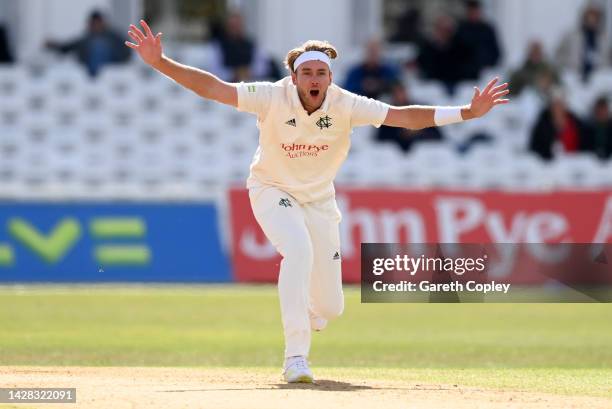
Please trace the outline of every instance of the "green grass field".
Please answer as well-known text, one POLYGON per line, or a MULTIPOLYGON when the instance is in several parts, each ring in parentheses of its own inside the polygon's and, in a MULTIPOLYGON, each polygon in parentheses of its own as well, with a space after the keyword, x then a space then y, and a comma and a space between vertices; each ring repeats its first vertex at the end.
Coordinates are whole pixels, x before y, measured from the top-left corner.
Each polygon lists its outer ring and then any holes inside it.
MULTIPOLYGON (((375 378, 414 380, 425 383, 438 383, 608 397, 612 397, 612 304, 360 304, 359 288, 346 288, 346 313, 323 332, 314 334, 310 359, 315 370, 319 368, 329 376, 351 375, 375 378)), ((278 371, 282 360, 282 334, 276 288, 271 286, 101 286, 97 287, 26 286, 22 287, 0 287, 0 365, 157 366, 242 366, 259 367, 263 371, 278 371)))

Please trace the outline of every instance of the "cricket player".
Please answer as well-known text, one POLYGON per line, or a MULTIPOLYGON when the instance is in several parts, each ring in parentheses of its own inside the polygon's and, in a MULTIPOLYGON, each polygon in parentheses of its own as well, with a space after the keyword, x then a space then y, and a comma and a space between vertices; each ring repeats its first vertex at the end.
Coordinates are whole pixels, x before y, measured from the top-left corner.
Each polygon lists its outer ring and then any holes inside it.
POLYGON ((285 342, 284 379, 288 382, 314 382, 307 358, 311 342, 311 331, 321 331, 333 319, 342 314, 344 306, 341 276, 341 259, 339 233, 340 213, 336 204, 333 179, 349 151, 352 128, 365 125, 402 127, 418 129, 455 123, 483 116, 495 106, 507 103, 508 83, 497 85, 497 78, 490 81, 482 91, 475 87, 471 104, 454 107, 414 106, 393 106, 348 92, 333 83, 332 62, 337 56, 337 50, 326 41, 310 41, 288 52, 285 63, 290 75, 277 82, 228 83, 207 72, 175 62, 162 53, 162 33, 154 35, 145 21, 141 20, 141 29, 132 24, 128 33, 133 42, 125 42, 150 66, 202 97, 235 107, 239 110, 258 115, 259 146, 253 158, 247 183, 253 213, 267 237, 283 257, 278 280, 278 287, 285 342))

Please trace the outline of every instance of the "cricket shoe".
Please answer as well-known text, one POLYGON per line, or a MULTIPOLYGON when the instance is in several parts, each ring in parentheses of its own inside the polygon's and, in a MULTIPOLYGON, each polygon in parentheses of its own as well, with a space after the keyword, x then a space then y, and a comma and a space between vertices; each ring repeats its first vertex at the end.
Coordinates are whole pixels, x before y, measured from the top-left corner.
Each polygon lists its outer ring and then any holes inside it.
POLYGON ((285 359, 285 362, 283 376, 286 382, 291 383, 313 383, 314 381, 313 374, 308 365, 307 357, 303 356, 293 356, 285 359))
POLYGON ((316 331, 321 331, 326 328, 328 321, 327 319, 320 317, 316 315, 311 311, 309 309, 309 318, 310 322, 311 330, 316 331))

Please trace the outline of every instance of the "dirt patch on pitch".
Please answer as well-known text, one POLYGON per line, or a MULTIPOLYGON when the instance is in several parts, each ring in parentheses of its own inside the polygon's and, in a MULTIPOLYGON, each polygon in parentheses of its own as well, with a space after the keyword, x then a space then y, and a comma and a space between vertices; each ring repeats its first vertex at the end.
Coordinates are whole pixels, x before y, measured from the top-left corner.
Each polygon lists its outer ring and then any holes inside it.
POLYGON ((505 408, 537 409, 544 408, 612 408, 612 399, 584 397, 573 397, 527 392, 489 390, 449 385, 429 385, 405 382, 361 379, 328 379, 323 368, 318 370, 319 379, 315 385, 289 385, 282 383, 279 375, 255 369, 133 368, 66 367, 0 367, 0 386, 5 387, 73 387, 77 389, 77 404, 24 404, 24 407, 59 408, 111 408, 116 409, 131 408, 216 408, 294 409, 353 408, 413 408, 454 408, 485 408, 490 409, 505 408))

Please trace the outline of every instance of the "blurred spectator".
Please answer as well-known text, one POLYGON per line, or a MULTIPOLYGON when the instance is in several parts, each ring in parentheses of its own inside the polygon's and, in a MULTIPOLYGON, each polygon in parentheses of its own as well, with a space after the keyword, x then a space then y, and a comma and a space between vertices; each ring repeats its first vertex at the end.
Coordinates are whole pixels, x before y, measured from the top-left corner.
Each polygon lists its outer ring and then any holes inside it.
POLYGON ((468 136, 465 140, 458 144, 457 151, 462 154, 466 154, 478 146, 487 145, 492 145, 495 141, 495 136, 487 131, 480 130, 468 136))
POLYGON ((398 42, 419 44, 423 41, 422 30, 422 23, 420 10, 416 8, 409 8, 399 16, 396 22, 396 28, 389 40, 391 42, 398 42))
MULTIPOLYGON (((443 136, 439 127, 433 127, 417 130, 412 130, 405 128, 382 126, 377 131, 376 136, 376 140, 380 142, 388 142, 397 144, 400 149, 404 152, 408 152, 415 143, 427 141, 443 141, 443 136)), ((396 82, 392 88, 392 99, 391 104, 396 106, 419 105, 411 100, 408 92, 402 83, 396 82)))
POLYGON ((11 47, 10 47, 6 31, 4 26, 0 24, 0 63, 13 63, 14 59, 11 52, 11 47))
POLYGON ((531 138, 529 146, 530 150, 546 160, 552 159, 555 155, 555 151, 561 151, 569 153, 581 151, 589 150, 588 136, 585 124, 573 113, 567 107, 564 95, 559 89, 554 89, 550 98, 550 103, 542 111, 539 116, 531 133, 531 138))
POLYGON ((455 22, 449 15, 442 15, 437 17, 434 23, 432 36, 424 40, 420 48, 417 63, 422 77, 428 79, 441 81, 446 87, 449 93, 453 93, 454 85, 461 80, 457 67, 458 62, 464 57, 464 51, 455 40, 455 22))
POLYGON ((235 12, 227 16, 223 29, 217 34, 217 38, 213 40, 213 50, 208 69, 224 80, 234 82, 261 80, 277 80, 282 76, 277 64, 257 47, 255 43, 245 32, 242 16, 235 12))
POLYGON ((528 48, 527 58, 521 68, 514 72, 511 76, 510 82, 511 86, 510 90, 512 95, 519 95, 525 87, 532 87, 541 95, 548 95, 554 85, 559 85, 559 75, 556 67, 545 58, 542 44, 538 41, 533 41, 528 48))
POLYGON ((609 66, 611 61, 610 42, 607 33, 605 32, 603 11, 596 4, 590 4, 585 9, 582 16, 580 27, 566 34, 561 43, 557 51, 558 64, 581 74, 584 81, 588 80, 591 72, 599 68, 609 66))
POLYGON ((590 144, 592 149, 599 158, 604 159, 609 159, 612 154, 612 119, 610 116, 608 100, 604 97, 599 97, 595 103, 593 108, 592 117, 588 125, 588 141, 590 144))
POLYGON ((124 39, 110 29, 107 24, 106 19, 100 11, 95 10, 90 14, 86 33, 81 37, 66 43, 59 43, 52 41, 47 42, 47 47, 62 53, 75 52, 80 63, 84 65, 91 76, 96 76, 104 65, 112 63, 121 63, 127 61, 130 56, 130 49, 124 45, 124 39))
POLYGON ((365 60, 349 70, 344 88, 354 93, 372 98, 377 99, 382 95, 390 92, 392 84, 399 80, 399 72, 396 68, 382 60, 382 43, 377 39, 371 39, 366 46, 366 51, 365 60))
POLYGON ((494 66, 498 64, 500 57, 500 50, 495 29, 491 24, 484 20, 482 9, 480 1, 474 0, 469 0, 465 2, 466 12, 466 18, 459 23, 456 34, 456 40, 465 51, 463 57, 456 62, 455 66, 460 72, 461 79, 477 79, 484 68, 494 66))

